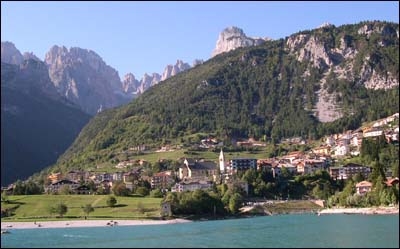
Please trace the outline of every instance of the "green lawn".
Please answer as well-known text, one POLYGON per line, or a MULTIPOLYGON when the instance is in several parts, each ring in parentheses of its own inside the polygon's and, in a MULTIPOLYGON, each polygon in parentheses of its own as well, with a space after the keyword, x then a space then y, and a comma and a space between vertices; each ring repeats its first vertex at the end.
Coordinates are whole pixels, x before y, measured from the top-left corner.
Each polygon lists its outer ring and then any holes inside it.
MULTIPOLYGON (((161 159, 166 159, 177 160, 184 157, 191 158, 203 158, 207 160, 218 162, 218 159, 220 151, 216 152, 208 151, 195 151, 192 153, 190 152, 186 154, 184 152, 188 150, 180 149, 182 150, 178 150, 166 152, 156 152, 137 156, 136 159, 143 159, 150 162, 150 163, 154 163, 161 159)), ((237 158, 266 158, 266 154, 265 149, 264 151, 246 152, 247 151, 241 152, 224 152, 226 160, 237 158)))
MULTIPOLYGON (((137 160, 144 160, 152 164, 157 162, 162 159, 165 160, 171 160, 176 161, 182 158, 199 158, 216 162, 217 164, 220 151, 216 152, 208 151, 189 151, 185 149, 178 150, 163 152, 157 152, 145 153, 141 155, 129 155, 130 160, 134 159, 137 160)), ((227 160, 238 158, 267 158, 266 153, 264 148, 262 151, 246 152, 248 151, 240 152, 224 152, 225 158, 227 160)), ((98 163, 99 168, 95 169, 91 169, 94 171, 105 172, 103 171, 112 172, 118 171, 115 167, 115 163, 106 162, 104 163, 98 163)))
POLYGON ((108 195, 23 195, 18 196, 9 196, 10 203, 1 202, 1 208, 3 209, 17 207, 14 212, 15 215, 0 219, 3 221, 20 221, 43 220, 61 220, 51 215, 49 211, 49 207, 61 202, 67 205, 69 211, 64 215, 64 219, 82 219, 85 215, 81 207, 87 204, 91 204, 94 208, 94 212, 89 214, 89 219, 148 219, 160 217, 160 205, 162 198, 138 197, 116 197, 117 203, 115 207, 107 207, 106 202, 108 195))

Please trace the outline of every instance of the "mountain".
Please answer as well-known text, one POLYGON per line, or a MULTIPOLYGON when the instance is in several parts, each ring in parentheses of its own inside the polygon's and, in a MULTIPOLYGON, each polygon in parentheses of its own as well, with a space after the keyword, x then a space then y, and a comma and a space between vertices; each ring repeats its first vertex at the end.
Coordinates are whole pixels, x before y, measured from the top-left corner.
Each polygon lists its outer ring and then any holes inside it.
POLYGON ((23 179, 53 163, 71 144, 82 128, 88 121, 90 116, 84 113, 76 106, 60 95, 48 76, 47 66, 42 62, 32 59, 23 61, 20 65, 7 64, 2 62, 1 67, 1 161, 1 181, 2 187, 18 179, 23 179))
POLYGON ((221 53, 230 51, 240 47, 256 46, 261 44, 267 41, 271 39, 267 38, 262 38, 254 37, 256 38, 248 37, 246 36, 242 29, 233 26, 225 29, 220 33, 214 50, 212 53, 212 57, 213 57, 221 53))
POLYGON ((45 57, 45 61, 49 68, 49 74, 51 79, 60 93, 81 107, 81 109, 90 114, 95 114, 101 109, 106 109, 124 104, 130 101, 132 97, 126 96, 122 88, 122 84, 117 71, 105 63, 100 56, 93 51, 74 47, 68 49, 65 47, 53 46, 45 57))
POLYGON ((191 68, 192 67, 188 64, 180 60, 177 60, 176 64, 174 66, 170 65, 168 65, 165 69, 163 75, 162 73, 161 81, 165 80, 171 77, 176 75, 181 72, 182 72, 191 68))
POLYGON ((302 31, 281 39, 265 42, 259 45, 242 47, 220 54, 197 66, 176 75, 152 87, 128 104, 115 109, 105 111, 94 117, 83 129, 73 144, 59 159, 52 169, 62 170, 93 167, 100 163, 116 160, 117 155, 132 147, 144 144, 151 148, 167 144, 182 144, 189 145, 196 138, 201 139, 202 134, 213 134, 224 141, 227 147, 231 140, 242 138, 266 139, 278 143, 281 139, 296 136, 312 139, 317 139, 327 134, 339 133, 345 130, 360 127, 363 122, 374 120, 391 115, 399 111, 399 24, 375 21, 336 27, 332 25, 327 25, 311 30, 302 31))
POLYGON ((1 42, 1 62, 18 65, 22 63, 24 59, 24 58, 20 52, 15 46, 12 42, 1 42))
POLYGON ((162 75, 158 74, 159 73, 154 73, 150 75, 146 73, 145 74, 140 81, 136 80, 135 76, 131 73, 126 74, 122 83, 125 92, 135 97, 141 94, 152 86, 153 86, 169 78, 198 65, 202 64, 203 60, 198 59, 193 61, 193 66, 191 66, 187 63, 186 63, 181 60, 177 60, 175 65, 170 64, 166 66, 162 75))

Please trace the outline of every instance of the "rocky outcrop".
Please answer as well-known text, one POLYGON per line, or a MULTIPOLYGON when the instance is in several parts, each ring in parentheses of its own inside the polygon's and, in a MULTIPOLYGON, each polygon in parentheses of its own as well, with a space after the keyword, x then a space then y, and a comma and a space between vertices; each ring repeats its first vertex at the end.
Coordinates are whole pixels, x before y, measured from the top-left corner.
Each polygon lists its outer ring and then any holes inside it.
POLYGON ((41 61, 38 57, 31 52, 25 52, 23 55, 23 59, 26 60, 32 59, 33 60, 37 61, 41 61))
MULTIPOLYGON (((330 37, 329 30, 335 26, 328 24, 322 24, 318 29, 313 32, 302 32, 288 37, 286 41, 286 51, 294 55, 298 61, 310 64, 308 65, 323 71, 324 75, 319 81, 320 89, 315 93, 318 97, 315 104, 314 115, 322 122, 331 122, 343 116, 342 110, 339 107, 339 103, 335 99, 340 99, 339 93, 333 92, 327 93, 325 84, 330 84, 327 81, 327 76, 330 72, 334 73, 336 79, 340 79, 349 82, 355 82, 364 86, 369 89, 389 89, 399 85, 399 79, 392 72, 386 71, 378 70, 370 65, 376 65, 370 59, 370 53, 362 58, 358 58, 360 49, 354 41, 354 37, 350 36, 345 33, 339 34, 339 42, 328 44, 322 41, 319 35, 325 33, 324 37, 330 37), (357 62, 362 61, 361 70, 359 66, 356 69, 357 62)), ((393 42, 393 38, 398 37, 398 30, 386 23, 367 22, 358 26, 357 35, 365 36, 367 42, 373 33, 378 33, 381 38, 375 41, 377 46, 383 47, 388 46, 393 42)), ((304 80, 308 80, 309 74, 303 74, 304 80)))
POLYGON ((90 50, 75 47, 68 49, 64 47, 53 46, 45 57, 45 61, 49 68, 49 75, 59 92, 73 102, 77 104, 86 112, 90 114, 94 114, 100 109, 106 109, 120 105, 129 101, 132 97, 125 96, 123 87, 117 71, 113 68, 107 65, 98 54, 90 50))
POLYGON ((262 38, 254 37, 256 38, 247 37, 243 31, 243 30, 237 27, 232 26, 225 29, 221 32, 217 41, 216 46, 213 52, 212 53, 212 57, 213 57, 221 53, 230 51, 240 47, 244 47, 260 45, 261 44, 270 39, 268 38, 262 38))
POLYGON ((191 68, 189 64, 187 63, 185 63, 181 60, 177 60, 176 64, 174 65, 167 65, 162 75, 161 80, 162 81, 167 79, 179 73, 191 68))
POLYGON ((122 83, 122 87, 124 92, 127 93, 135 94, 135 95, 139 93, 140 85, 140 83, 135 77, 132 73, 129 73, 125 75, 123 80, 122 83))
POLYGON ((153 73, 152 75, 148 75, 146 72, 145 74, 142 78, 140 82, 141 84, 140 89, 140 93, 142 93, 152 86, 156 85, 157 84, 161 81, 161 75, 157 73, 153 73))
POLYGON ((327 50, 325 48, 323 43, 318 40, 315 36, 311 36, 307 34, 299 34, 301 35, 293 36, 289 37, 286 43, 288 50, 296 55, 298 60, 302 62, 305 61, 309 61, 313 63, 314 67, 320 68, 322 67, 326 68, 332 65, 332 62, 327 50))
POLYGON ((1 42, 1 62, 11 64, 18 65, 22 63, 24 59, 22 55, 18 49, 15 46, 12 42, 5 41, 7 42, 1 42))

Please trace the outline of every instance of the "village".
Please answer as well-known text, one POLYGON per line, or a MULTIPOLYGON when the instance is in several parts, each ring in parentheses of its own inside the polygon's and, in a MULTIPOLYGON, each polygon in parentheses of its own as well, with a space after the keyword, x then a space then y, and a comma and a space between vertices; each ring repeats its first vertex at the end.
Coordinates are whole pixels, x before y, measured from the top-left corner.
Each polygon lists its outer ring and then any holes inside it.
MULTIPOLYGON (((359 156, 363 138, 375 138, 383 135, 389 143, 398 143, 399 137, 399 128, 398 124, 399 112, 388 117, 375 121, 370 126, 352 131, 346 131, 341 134, 332 134, 324 138, 325 143, 308 151, 292 151, 281 157, 267 158, 232 158, 228 159, 221 148, 218 161, 199 159, 185 158, 177 171, 168 170, 155 173, 153 175, 143 174, 143 160, 129 160, 120 162, 114 166, 116 171, 112 173, 71 170, 65 174, 58 172, 48 175, 49 183, 44 189, 46 194, 57 193, 62 189, 68 189, 71 194, 95 194, 97 189, 101 189, 103 194, 110 194, 113 186, 116 182, 123 183, 131 192, 141 182, 149 182, 151 189, 159 189, 165 192, 169 191, 176 192, 193 191, 197 189, 209 189, 215 184, 228 183, 235 179, 235 175, 248 169, 261 170, 269 170, 276 179, 285 171, 293 175, 311 174, 319 170, 326 170, 333 180, 347 179, 358 173, 367 178, 371 172, 371 167, 353 163, 332 166, 334 161, 349 156, 359 156), (130 171, 123 171, 129 167, 130 171)), ((371 190, 372 183, 365 181, 356 184, 357 193, 362 194, 371 190)), ((206 148, 215 147, 222 145, 216 139, 202 139, 200 147, 206 148)), ((264 144, 250 139, 250 140, 237 142, 237 146, 264 146, 264 144)), ((387 185, 398 184, 398 177, 392 178, 392 173, 389 169, 386 173, 387 185)), ((283 142, 306 144, 305 140, 298 138, 291 138, 283 142)), ((238 181, 246 192, 248 194, 248 184, 242 181, 238 181)), ((13 185, 2 189, 12 194, 13 185)), ((167 150, 164 146, 163 150, 167 150)))

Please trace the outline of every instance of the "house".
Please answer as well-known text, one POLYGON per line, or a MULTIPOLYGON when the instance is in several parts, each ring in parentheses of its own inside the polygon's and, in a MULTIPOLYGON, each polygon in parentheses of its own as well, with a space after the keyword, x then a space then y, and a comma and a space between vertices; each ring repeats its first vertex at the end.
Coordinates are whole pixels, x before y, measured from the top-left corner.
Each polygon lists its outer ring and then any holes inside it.
POLYGON ((379 128, 375 127, 370 127, 372 128, 365 129, 363 132, 363 136, 364 138, 371 137, 377 137, 382 135, 383 134, 383 130, 379 128))
POLYGON ((323 146, 322 146, 315 148, 312 149, 312 152, 316 154, 327 155, 331 154, 330 153, 331 147, 327 145, 323 146))
POLYGON ((358 148, 360 148, 362 144, 363 133, 362 130, 357 130, 352 133, 350 141, 350 145, 354 146, 358 148))
POLYGON ((286 155, 282 157, 282 160, 284 160, 290 163, 293 163, 294 160, 303 158, 304 157, 304 153, 300 151, 293 151, 291 152, 290 152, 286 155))
POLYGON ((73 193, 78 194, 86 195, 88 194, 92 194, 92 193, 89 187, 85 185, 82 185, 78 187, 74 189, 73 188, 73 193))
POLYGON ((119 172, 114 172, 112 175, 112 181, 123 181, 123 176, 124 172, 123 172, 117 171, 119 172))
POLYGON ((52 182, 50 183, 55 183, 61 180, 62 180, 63 177, 61 173, 57 172, 59 173, 53 173, 48 176, 48 179, 52 182))
POLYGON ((67 179, 78 182, 83 181, 89 177, 89 173, 85 171, 73 170, 72 170, 68 172, 65 177, 67 179))
POLYGON ((186 158, 184 161, 184 165, 182 165, 179 169, 179 179, 183 180, 184 179, 189 179, 193 178, 198 179, 210 178, 214 179, 217 175, 218 170, 217 168, 217 164, 212 161, 208 161, 202 160, 198 161, 190 158, 186 158))
POLYGON ((175 184, 171 189, 171 192, 176 192, 193 191, 199 189, 209 189, 213 186, 213 182, 211 181, 204 181, 200 180, 198 181, 186 180, 175 184))
POLYGON ((51 184, 45 188, 45 192, 48 193, 57 193, 61 188, 61 187, 65 186, 69 186, 70 190, 73 191, 80 186, 79 185, 77 182, 66 179, 65 179, 58 181, 51 184))
POLYGON ((350 154, 350 147, 348 145, 344 144, 342 145, 336 146, 334 150, 334 155, 338 157, 344 156, 348 154, 349 152, 350 154))
POLYGON ((162 189, 166 189, 167 188, 175 182, 174 179, 173 175, 171 171, 164 171, 155 174, 151 177, 151 181, 150 181, 152 190, 153 189, 158 188, 162 189))
POLYGON ((234 172, 247 170, 251 168, 256 170, 257 168, 257 159, 251 158, 237 158, 235 159, 231 159, 229 162, 230 167, 234 172))
POLYGON ((264 169, 268 170, 272 170, 272 168, 277 166, 279 163, 279 161, 274 159, 258 159, 257 162, 257 170, 261 170, 264 169))
POLYGON ((112 185, 112 181, 108 180, 104 180, 102 181, 97 184, 97 188, 101 187, 103 189, 103 193, 108 194, 111 192, 112 185))
MULTIPOLYGON (((296 174, 297 172, 297 166, 290 163, 279 163, 277 167, 283 169, 281 168, 285 168, 290 174, 296 174)), ((282 173, 282 170, 281 171, 282 173)))
POLYGON ((370 192, 372 188, 372 183, 367 181, 362 181, 356 184, 356 190, 357 194, 362 195, 366 193, 366 192, 370 192))
POLYGON ((139 180, 141 173, 142 168, 136 168, 134 169, 133 169, 129 172, 123 173, 123 174, 122 178, 124 183, 132 183, 139 180))
POLYGON ((301 161, 296 164, 297 168, 297 173, 304 174, 309 174, 313 173, 318 170, 323 169, 325 168, 326 162, 322 160, 303 160, 305 161, 301 161))
POLYGON ((347 179, 358 173, 362 174, 365 178, 367 178, 371 172, 371 168, 357 164, 353 163, 349 163, 341 167, 330 167, 329 171, 331 178, 336 179, 347 179))
POLYGON ((326 137, 326 141, 325 142, 327 146, 334 146, 335 144, 335 139, 333 135, 329 135, 331 136, 326 137))

